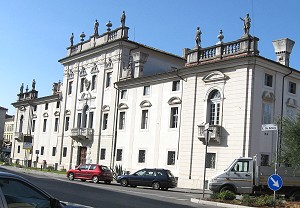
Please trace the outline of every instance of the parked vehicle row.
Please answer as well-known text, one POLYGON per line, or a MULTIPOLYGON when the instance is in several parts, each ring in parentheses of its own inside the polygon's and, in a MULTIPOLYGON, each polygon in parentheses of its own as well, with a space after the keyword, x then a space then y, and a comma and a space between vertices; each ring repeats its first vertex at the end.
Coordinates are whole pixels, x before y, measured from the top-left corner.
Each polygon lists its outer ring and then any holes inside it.
MULTIPOLYGON (((170 170, 164 169, 155 169, 144 168, 132 174, 118 176, 116 180, 119 183, 124 187, 131 186, 131 187, 144 186, 151 187, 156 190, 160 189, 164 190, 168 190, 170 188, 175 188, 177 185, 177 181, 173 174, 172 174, 170 170)), ((109 184, 113 181, 114 177, 113 176, 113 172, 106 166, 95 164, 84 164, 80 165, 74 169, 67 170, 67 176, 69 180, 79 179, 83 181, 89 180, 97 184, 99 181, 103 181, 107 184, 109 184)))

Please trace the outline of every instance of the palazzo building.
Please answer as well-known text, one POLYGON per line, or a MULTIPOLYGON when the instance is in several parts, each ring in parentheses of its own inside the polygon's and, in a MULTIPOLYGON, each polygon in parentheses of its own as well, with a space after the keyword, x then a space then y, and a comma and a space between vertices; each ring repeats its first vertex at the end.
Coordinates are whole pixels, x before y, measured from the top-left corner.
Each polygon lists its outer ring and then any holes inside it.
POLYGON ((276 61, 260 56, 258 49, 258 38, 251 36, 247 27, 243 35, 236 40, 224 44, 222 30, 218 36, 217 44, 206 48, 201 47, 201 32, 197 31, 196 46, 191 49, 185 48, 181 57, 129 40, 127 27, 123 18, 120 27, 112 30, 110 21, 104 34, 99 35, 97 21, 93 33, 86 41, 84 32, 80 35, 81 41, 74 45, 72 33, 66 57, 59 60, 63 67, 63 82, 53 83, 53 94, 39 98, 33 81, 31 91, 27 87, 24 93, 22 84, 17 101, 13 104, 16 109, 13 146, 11 156, 12 161, 32 165, 46 163, 58 169, 70 169, 82 163, 99 163, 113 168, 117 165, 121 165, 123 169, 132 172, 145 167, 166 168, 171 170, 178 179, 178 187, 202 188, 205 157, 207 178, 223 170, 236 158, 257 156, 261 165, 270 165, 275 156, 277 135, 273 132, 260 131, 263 124, 271 124, 281 117, 294 117, 298 108, 300 79, 300 73, 289 66, 289 58, 294 42, 288 39, 273 41, 277 57, 276 61), (205 126, 210 130, 207 140, 205 126), (208 152, 205 156, 206 144, 208 152))

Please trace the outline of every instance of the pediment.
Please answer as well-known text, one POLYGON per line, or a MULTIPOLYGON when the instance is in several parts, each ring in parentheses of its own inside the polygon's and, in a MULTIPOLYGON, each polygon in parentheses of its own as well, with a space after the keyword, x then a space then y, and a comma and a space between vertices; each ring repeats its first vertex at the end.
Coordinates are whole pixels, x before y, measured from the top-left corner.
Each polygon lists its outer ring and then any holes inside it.
POLYGON ((59 110, 58 112, 57 110, 54 114, 55 116, 59 116, 60 114, 59 110))
POLYGON ((292 98, 288 98, 286 104, 287 106, 297 108, 298 107, 297 104, 297 100, 292 98))
POLYGON ((181 104, 182 101, 181 100, 179 97, 173 97, 169 99, 168 102, 169 105, 181 104))
POLYGON ((49 117, 48 113, 44 113, 43 116, 44 117, 49 117))
POLYGON ((204 82, 211 82, 218 81, 227 80, 229 77, 221 72, 219 71, 214 71, 206 75, 203 79, 204 82))
POLYGON ((98 68, 96 63, 94 63, 94 65, 92 69, 91 70, 91 74, 94 74, 99 72, 98 68))
POLYGON ((262 97, 263 100, 266 101, 270 102, 274 102, 275 99, 274 94, 274 93, 268 91, 264 91, 262 97))
POLYGON ((109 111, 110 109, 111 108, 107 105, 105 105, 102 107, 102 111, 109 111))
POLYGON ((151 101, 145 100, 141 102, 140 105, 141 108, 150 107, 153 105, 149 102, 151 101))
POLYGON ((127 109, 128 109, 128 108, 127 104, 123 103, 120 103, 118 106, 119 111, 120 109, 124 109, 122 110, 127 109))
POLYGON ((66 115, 71 115, 71 111, 70 110, 66 110, 66 115))

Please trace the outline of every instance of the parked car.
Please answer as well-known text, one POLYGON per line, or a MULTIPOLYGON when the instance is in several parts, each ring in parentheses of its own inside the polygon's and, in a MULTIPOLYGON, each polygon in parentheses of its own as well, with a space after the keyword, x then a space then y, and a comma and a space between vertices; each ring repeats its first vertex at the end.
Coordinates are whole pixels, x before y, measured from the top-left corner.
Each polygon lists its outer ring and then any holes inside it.
POLYGON ((177 185, 177 181, 173 175, 170 170, 164 169, 150 169, 146 168, 138 171, 132 174, 118 176, 117 181, 119 183, 123 186, 125 187, 129 185, 130 186, 134 187, 139 186, 146 186, 151 187, 156 190, 160 189, 164 190, 168 190, 170 188, 175 188, 177 185))
POLYGON ((80 208, 87 207, 85 206, 77 205, 73 205, 62 202, 57 199, 53 197, 49 194, 36 186, 30 182, 26 179, 18 175, 5 172, 0 172, 0 207, 3 208, 45 208, 76 208, 74 207, 80 208))
POLYGON ((69 180, 80 179, 81 179, 81 181, 91 180, 95 183, 98 183, 99 181, 103 181, 107 184, 110 184, 113 180, 113 174, 112 172, 107 166, 95 164, 84 164, 80 165, 74 169, 71 169, 67 171, 67 176, 69 180))

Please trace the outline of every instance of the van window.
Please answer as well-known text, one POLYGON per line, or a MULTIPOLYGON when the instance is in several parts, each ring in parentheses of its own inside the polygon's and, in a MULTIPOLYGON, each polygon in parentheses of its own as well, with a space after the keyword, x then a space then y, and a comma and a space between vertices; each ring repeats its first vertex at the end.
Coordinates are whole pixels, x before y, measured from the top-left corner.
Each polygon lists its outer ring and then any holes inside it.
POLYGON ((249 161, 238 161, 234 166, 231 171, 236 172, 248 172, 249 170, 249 161))

